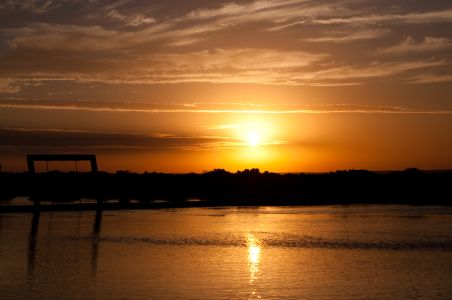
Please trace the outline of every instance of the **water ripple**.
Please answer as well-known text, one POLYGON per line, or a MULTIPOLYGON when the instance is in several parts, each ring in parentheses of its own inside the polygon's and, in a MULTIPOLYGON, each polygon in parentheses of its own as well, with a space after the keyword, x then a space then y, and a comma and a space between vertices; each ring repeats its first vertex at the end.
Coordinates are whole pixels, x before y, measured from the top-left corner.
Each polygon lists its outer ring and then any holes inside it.
MULTIPOLYGON (((294 248, 311 248, 334 249, 380 250, 391 250, 395 251, 406 250, 427 250, 452 251, 452 239, 436 240, 417 240, 395 241, 389 240, 371 241, 359 240, 337 239, 330 239, 322 237, 306 236, 283 236, 283 238, 276 236, 260 236, 258 235, 263 247, 294 248)), ((115 236, 93 237, 68 237, 71 239, 81 239, 85 240, 96 239, 97 241, 111 243, 124 243, 128 244, 141 243, 152 245, 196 246, 218 246, 241 247, 246 247, 246 240, 243 235, 240 236, 230 236, 221 238, 213 236, 193 237, 121 237, 115 236)))

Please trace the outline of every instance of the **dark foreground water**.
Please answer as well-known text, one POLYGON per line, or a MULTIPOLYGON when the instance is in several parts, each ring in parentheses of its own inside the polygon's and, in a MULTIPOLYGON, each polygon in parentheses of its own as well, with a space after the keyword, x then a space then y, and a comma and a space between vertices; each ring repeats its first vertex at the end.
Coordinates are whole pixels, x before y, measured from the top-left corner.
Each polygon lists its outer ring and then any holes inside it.
POLYGON ((274 298, 295 299, 452 299, 452 209, 448 207, 372 206, 350 206, 230 208, 198 208, 145 211, 105 211, 102 215, 91 212, 47 212, 34 217, 30 214, 0 214, 0 299, 175 299, 270 299, 274 298))

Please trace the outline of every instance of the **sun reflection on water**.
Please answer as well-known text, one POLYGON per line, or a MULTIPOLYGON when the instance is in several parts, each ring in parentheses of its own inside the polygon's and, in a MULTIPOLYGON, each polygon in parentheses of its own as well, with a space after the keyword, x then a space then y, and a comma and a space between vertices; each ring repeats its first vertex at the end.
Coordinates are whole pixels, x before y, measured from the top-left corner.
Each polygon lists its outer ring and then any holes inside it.
POLYGON ((246 237, 247 241, 248 256, 248 260, 250 275, 250 283, 252 283, 258 278, 259 272, 259 265, 261 253, 261 244, 259 240, 253 235, 249 233, 246 237))

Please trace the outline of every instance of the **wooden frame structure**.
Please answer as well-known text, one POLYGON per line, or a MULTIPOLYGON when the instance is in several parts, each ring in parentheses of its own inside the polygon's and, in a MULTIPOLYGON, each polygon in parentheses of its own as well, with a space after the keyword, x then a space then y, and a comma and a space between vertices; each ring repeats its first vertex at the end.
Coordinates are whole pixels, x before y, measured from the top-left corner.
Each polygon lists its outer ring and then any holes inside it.
POLYGON ((47 162, 52 161, 89 161, 91 165, 91 172, 98 172, 96 156, 92 154, 33 154, 31 155, 27 155, 27 159, 28 169, 30 173, 36 173, 35 165, 34 162, 39 161, 43 161, 47 162))

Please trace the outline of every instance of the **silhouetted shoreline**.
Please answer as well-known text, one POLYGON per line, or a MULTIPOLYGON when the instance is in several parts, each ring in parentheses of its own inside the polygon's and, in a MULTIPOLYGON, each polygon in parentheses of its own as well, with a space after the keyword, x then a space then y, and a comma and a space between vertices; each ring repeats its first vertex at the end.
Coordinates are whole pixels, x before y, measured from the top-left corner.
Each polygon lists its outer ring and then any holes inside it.
POLYGON ((284 174, 261 172, 257 169, 246 170, 232 173, 219 169, 215 170, 201 174, 183 174, 147 173, 142 174, 120 171, 113 173, 97 172, 99 173, 53 172, 33 174, 25 173, 0 173, 1 188, 0 193, 0 211, 31 211, 35 208, 31 205, 5 205, 10 200, 16 197, 30 197, 30 203, 40 203, 40 210, 91 210, 99 208, 106 209, 130 209, 223 206, 268 206, 346 204, 399 204, 422 205, 452 205, 452 171, 442 171, 428 172, 412 169, 383 173, 360 170, 351 170, 326 173, 310 173, 284 174), (80 198, 96 200, 92 203, 79 203, 80 198))

